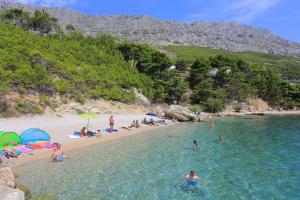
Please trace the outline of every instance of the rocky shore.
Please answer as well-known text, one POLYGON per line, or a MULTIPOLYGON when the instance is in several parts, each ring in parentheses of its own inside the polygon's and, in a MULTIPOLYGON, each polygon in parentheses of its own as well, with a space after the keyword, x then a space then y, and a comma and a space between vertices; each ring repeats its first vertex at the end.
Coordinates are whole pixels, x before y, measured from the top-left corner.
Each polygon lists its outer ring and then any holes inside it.
POLYGON ((18 189, 16 189, 15 176, 10 167, 6 166, 1 167, 0 165, 0 199, 3 200, 24 200, 25 198, 25 193, 22 191, 18 189))

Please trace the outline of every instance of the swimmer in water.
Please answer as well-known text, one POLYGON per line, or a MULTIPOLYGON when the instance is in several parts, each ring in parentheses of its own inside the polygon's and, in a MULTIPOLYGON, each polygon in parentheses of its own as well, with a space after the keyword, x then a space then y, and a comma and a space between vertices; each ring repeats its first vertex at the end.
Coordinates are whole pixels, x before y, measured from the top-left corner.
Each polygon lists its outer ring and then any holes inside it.
POLYGON ((193 140, 193 146, 194 150, 199 150, 200 148, 200 146, 198 145, 196 140, 193 140))
POLYGON ((210 127, 211 129, 215 129, 215 123, 213 119, 210 127))
POLYGON ((220 136, 219 138, 219 142, 222 143, 224 142, 224 136, 220 136))
POLYGON ((185 177, 187 181, 196 181, 194 180, 198 179, 200 178, 196 175, 196 171, 195 170, 191 170, 191 172, 190 173, 185 176, 187 177, 185 177))

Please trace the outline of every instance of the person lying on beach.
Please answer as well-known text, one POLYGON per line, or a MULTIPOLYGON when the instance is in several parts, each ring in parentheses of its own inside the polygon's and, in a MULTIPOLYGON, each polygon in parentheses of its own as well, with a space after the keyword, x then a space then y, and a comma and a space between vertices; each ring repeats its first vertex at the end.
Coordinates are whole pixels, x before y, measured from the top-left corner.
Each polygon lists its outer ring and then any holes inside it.
POLYGON ((110 116, 109 120, 110 132, 113 132, 114 126, 114 121, 113 116, 110 116))
POLYGON ((153 119, 154 118, 151 118, 148 124, 148 125, 153 126, 158 126, 153 119))
POLYGON ((7 159, 12 158, 17 158, 18 156, 14 150, 8 148, 8 144, 5 144, 3 150, 1 151, 5 153, 4 154, 7 159))
POLYGON ((131 126, 127 127, 124 126, 120 128, 131 131, 131 129, 132 131, 131 126))
POLYGON ((224 142, 224 136, 220 136, 219 138, 219 142, 222 143, 224 142))
POLYGON ((53 153, 51 156, 52 161, 57 162, 63 161, 63 152, 60 144, 59 144, 54 148, 53 153))
POLYGON ((80 132, 80 137, 87 136, 86 129, 86 127, 83 127, 80 132))
POLYGON ((97 130, 97 132, 95 136, 99 138, 100 138, 104 135, 103 134, 101 130, 97 130))
POLYGON ((200 146, 198 145, 196 140, 193 140, 193 146, 194 150, 199 150, 200 148, 200 146))

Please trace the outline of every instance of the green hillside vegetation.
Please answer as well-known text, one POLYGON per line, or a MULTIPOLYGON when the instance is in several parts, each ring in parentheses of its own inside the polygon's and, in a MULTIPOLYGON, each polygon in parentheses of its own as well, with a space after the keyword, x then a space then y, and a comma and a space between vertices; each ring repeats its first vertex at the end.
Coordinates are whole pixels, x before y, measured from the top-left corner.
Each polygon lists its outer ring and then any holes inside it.
MULTIPOLYGON (((177 69, 173 70, 169 68, 175 63, 167 55, 145 44, 137 44, 126 41, 120 42, 110 35, 102 34, 95 36, 85 36, 70 25, 65 26, 66 33, 58 26, 57 21, 45 12, 37 11, 32 15, 19 9, 12 9, 1 14, 0 31, 0 112, 6 112, 8 107, 4 95, 9 91, 14 91, 23 94, 40 94, 40 104, 49 105, 49 97, 57 95, 83 103, 87 99, 99 99, 114 100, 124 102, 130 102, 134 99, 133 88, 136 88, 154 102, 161 103, 171 103, 175 101, 182 103, 191 102, 210 112, 217 112, 222 110, 225 104, 235 101, 244 102, 250 97, 260 97, 272 105, 290 109, 300 106, 300 85, 286 82, 281 80, 279 74, 271 68, 265 68, 258 64, 249 63, 244 60, 225 55, 219 55, 200 59, 191 57, 187 64, 186 60, 176 61, 177 69), (192 93, 191 97, 185 95, 189 89, 192 93), (211 74, 213 70, 217 70, 215 74, 211 74)), ((22 113, 42 113, 41 108, 21 99, 15 103, 15 109, 22 113)))
POLYGON ((3 94, 8 91, 17 91, 20 93, 37 92, 43 95, 51 96, 57 93, 63 96, 82 102, 87 98, 103 98, 109 100, 115 100, 125 102, 129 102, 133 100, 132 87, 136 88, 154 102, 167 102, 173 100, 180 100, 182 91, 177 92, 181 87, 177 82, 183 82, 178 73, 168 71, 167 68, 171 62, 165 55, 154 49, 146 45, 140 45, 140 55, 137 59, 137 65, 141 68, 148 69, 148 71, 140 71, 125 60, 119 48, 120 44, 111 36, 103 34, 96 36, 84 36, 70 25, 66 27, 69 33, 65 34, 61 31, 56 20, 50 17, 47 13, 38 11, 32 16, 19 9, 13 9, 2 13, 0 25, 0 92, 3 94), (155 70, 159 70, 154 75, 150 72, 155 70))
POLYGON ((229 57, 233 59, 239 59, 258 64, 265 67, 269 67, 275 70, 280 73, 282 77, 286 77, 300 79, 300 57, 294 57, 275 55, 261 53, 255 52, 230 52, 228 51, 211 49, 199 47, 185 46, 164 46, 159 48, 164 50, 164 51, 173 55, 174 60, 183 60, 187 62, 193 62, 195 59, 202 58, 206 59, 217 55, 221 55, 229 57))

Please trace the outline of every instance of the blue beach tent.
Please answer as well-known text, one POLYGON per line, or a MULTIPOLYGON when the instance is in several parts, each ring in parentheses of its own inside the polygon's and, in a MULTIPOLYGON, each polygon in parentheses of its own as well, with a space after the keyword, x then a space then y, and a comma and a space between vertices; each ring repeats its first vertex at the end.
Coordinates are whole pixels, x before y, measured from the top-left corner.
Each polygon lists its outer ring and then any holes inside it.
POLYGON ((21 144, 25 144, 32 143, 39 141, 50 141, 51 139, 50 135, 46 132, 42 130, 34 128, 32 128, 23 132, 20 136, 21 140, 21 144))

